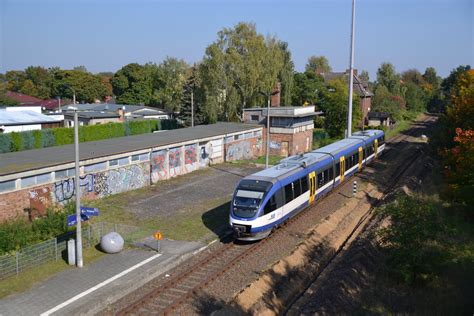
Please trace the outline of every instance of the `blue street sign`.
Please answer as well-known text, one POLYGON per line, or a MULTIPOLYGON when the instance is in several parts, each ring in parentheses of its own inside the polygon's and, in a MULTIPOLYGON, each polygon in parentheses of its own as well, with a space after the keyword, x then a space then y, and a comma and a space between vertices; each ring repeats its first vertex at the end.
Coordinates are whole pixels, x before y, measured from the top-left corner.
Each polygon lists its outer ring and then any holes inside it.
MULTIPOLYGON (((67 220, 67 225, 69 226, 73 226, 77 224, 76 218, 76 214, 70 214, 72 215, 68 215, 67 220)), ((89 217, 83 214, 81 214, 81 222, 86 221, 90 218, 89 217)))
POLYGON ((80 207, 81 213, 82 214, 88 216, 99 216, 99 210, 100 209, 96 208, 82 206, 80 207))

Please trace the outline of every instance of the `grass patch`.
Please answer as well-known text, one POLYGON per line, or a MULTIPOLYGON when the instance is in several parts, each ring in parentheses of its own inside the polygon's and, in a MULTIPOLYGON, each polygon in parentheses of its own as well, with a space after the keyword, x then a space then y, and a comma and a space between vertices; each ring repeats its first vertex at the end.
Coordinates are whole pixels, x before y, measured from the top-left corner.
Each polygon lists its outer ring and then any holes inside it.
POLYGON ((229 204, 228 198, 218 198, 200 205, 199 209, 185 209, 177 210, 176 215, 165 217, 159 217, 150 221, 146 221, 142 222, 143 227, 149 231, 157 230, 161 231, 165 238, 177 240, 200 240, 210 238, 214 236, 218 236, 220 232, 226 228, 228 224, 229 204), (203 214, 202 210, 207 210, 203 214))
MULTIPOLYGON (((64 260, 57 260, 59 261, 50 262, 34 268, 23 271, 18 276, 14 276, 1 280, 0 285, 0 298, 3 298, 9 295, 26 291, 38 283, 46 280, 58 273, 65 270, 76 268, 68 265, 64 260)), ((93 247, 83 249, 83 259, 86 266, 104 256, 106 254, 93 247)))

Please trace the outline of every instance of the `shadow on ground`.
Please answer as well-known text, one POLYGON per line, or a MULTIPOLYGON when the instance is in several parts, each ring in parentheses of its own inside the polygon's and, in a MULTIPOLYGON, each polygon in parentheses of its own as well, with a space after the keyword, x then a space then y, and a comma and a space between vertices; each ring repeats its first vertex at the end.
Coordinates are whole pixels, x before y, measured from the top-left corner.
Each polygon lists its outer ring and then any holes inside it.
POLYGON ((211 231, 222 241, 225 237, 229 235, 231 231, 229 224, 229 219, 230 201, 229 201, 214 208, 205 212, 201 218, 204 225, 211 231))

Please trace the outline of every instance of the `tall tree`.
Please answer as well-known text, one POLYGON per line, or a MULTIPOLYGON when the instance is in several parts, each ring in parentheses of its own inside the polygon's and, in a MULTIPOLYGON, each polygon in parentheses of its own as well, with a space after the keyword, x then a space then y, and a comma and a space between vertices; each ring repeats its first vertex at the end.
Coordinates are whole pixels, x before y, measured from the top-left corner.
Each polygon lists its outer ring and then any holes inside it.
POLYGON ((189 70, 189 66, 183 60, 179 60, 168 56, 157 68, 153 78, 153 90, 152 103, 156 104, 170 112, 180 112, 181 102, 183 98, 183 89, 187 78, 187 74, 189 70))
POLYGON ((318 74, 331 72, 332 68, 330 67, 328 59, 324 56, 316 56, 312 55, 314 56, 309 57, 305 69, 306 72, 314 72, 318 74))
POLYGON ((243 107, 265 104, 265 98, 261 96, 259 92, 270 93, 283 73, 288 77, 288 71, 292 66, 288 59, 289 55, 284 44, 273 37, 265 37, 257 33, 255 25, 241 22, 233 28, 225 28, 218 33, 218 39, 207 47, 204 59, 200 66, 202 75, 204 96, 204 111, 209 121, 221 120, 239 120, 243 107))
POLYGON ((440 82, 439 78, 436 71, 433 67, 427 67, 423 75, 424 81, 429 84, 432 85, 433 89, 438 89, 440 82))
POLYGON ((396 95, 400 95, 400 76, 396 72, 394 66, 390 63, 385 62, 381 65, 377 71, 377 85, 382 85, 386 87, 391 94, 396 95))
POLYGON ((114 76, 111 81, 113 92, 116 95, 118 104, 149 104, 152 96, 152 75, 147 67, 135 63, 131 63, 121 68, 114 76))
POLYGON ((401 74, 401 78, 404 83, 406 83, 410 82, 416 85, 420 86, 425 83, 424 77, 422 75, 417 69, 410 69, 405 71, 401 74))
POLYGON ((325 92, 326 88, 324 81, 322 77, 313 72, 306 72, 302 73, 294 73, 294 82, 292 94, 293 97, 292 104, 296 106, 300 106, 304 104, 319 104, 321 100, 320 96, 325 92))
POLYGON ((73 93, 72 88, 76 95, 76 100, 79 102, 94 102, 96 99, 101 100, 108 94, 106 88, 102 83, 100 77, 89 73, 76 70, 62 70, 55 72, 54 83, 54 94, 58 96, 65 97, 72 99, 73 93))
POLYGON ((200 69, 196 66, 192 66, 190 70, 190 74, 184 85, 184 89, 181 109, 178 117, 183 121, 186 126, 192 126, 192 117, 194 117, 194 125, 201 125, 204 121, 204 116, 202 112, 202 108, 203 92, 201 88, 201 81, 198 70, 200 69), (193 112, 194 115, 190 114, 193 112))
MULTIPOLYGON (((347 101, 349 96, 348 85, 343 79, 338 79, 328 82, 329 89, 324 91, 322 95, 321 105, 320 106, 324 113, 325 119, 324 124, 326 130, 331 137, 343 137, 347 124, 347 101)), ((355 127, 361 124, 362 117, 359 104, 360 101, 358 96, 353 95, 353 109, 352 126, 355 127)))
POLYGON ((364 83, 369 84, 369 82, 370 80, 368 71, 364 71, 366 70, 362 71, 359 75, 359 77, 364 83))
POLYGON ((281 41, 279 43, 282 54, 283 60, 283 65, 281 69, 278 77, 281 84, 281 100, 282 104, 287 106, 292 105, 292 92, 294 83, 293 79, 294 71, 294 64, 292 60, 291 53, 288 48, 288 43, 281 41))

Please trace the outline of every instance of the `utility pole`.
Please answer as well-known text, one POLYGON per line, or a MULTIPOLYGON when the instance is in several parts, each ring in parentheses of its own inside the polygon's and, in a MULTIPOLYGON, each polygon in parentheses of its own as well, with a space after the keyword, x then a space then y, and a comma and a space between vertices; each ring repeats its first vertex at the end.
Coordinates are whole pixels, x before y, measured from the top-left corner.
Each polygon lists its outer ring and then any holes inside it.
POLYGON ((77 112, 75 90, 72 87, 68 86, 73 92, 73 105, 72 109, 74 110, 74 136, 75 158, 75 185, 76 201, 75 205, 76 215, 76 264, 78 268, 83 268, 82 243, 82 231, 81 222, 80 199, 81 192, 80 189, 80 180, 79 157, 79 141, 78 114, 77 112))
POLYGON ((270 102, 271 94, 268 95, 267 108, 267 133, 266 138, 267 136, 266 148, 265 167, 266 168, 268 168, 269 163, 269 159, 270 141, 270 102))
POLYGON ((191 91, 191 126, 194 127, 194 112, 193 97, 193 91, 191 91))
POLYGON ((347 118, 347 137, 351 137, 352 121, 352 107, 353 85, 353 75, 354 71, 353 71, 354 49, 355 25, 355 0, 352 0, 352 14, 351 35, 350 58, 349 91, 348 115, 347 118))

